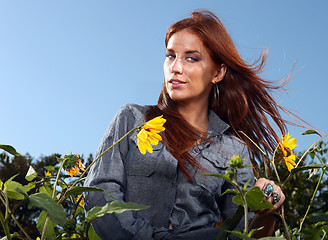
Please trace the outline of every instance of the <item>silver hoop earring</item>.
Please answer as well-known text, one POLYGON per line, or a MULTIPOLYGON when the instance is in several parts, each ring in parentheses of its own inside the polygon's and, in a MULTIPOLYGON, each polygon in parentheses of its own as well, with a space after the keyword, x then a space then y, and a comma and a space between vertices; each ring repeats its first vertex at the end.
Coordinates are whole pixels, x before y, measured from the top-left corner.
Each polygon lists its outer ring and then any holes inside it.
POLYGON ((214 98, 217 100, 215 101, 219 101, 219 88, 218 83, 215 83, 214 86, 214 98))

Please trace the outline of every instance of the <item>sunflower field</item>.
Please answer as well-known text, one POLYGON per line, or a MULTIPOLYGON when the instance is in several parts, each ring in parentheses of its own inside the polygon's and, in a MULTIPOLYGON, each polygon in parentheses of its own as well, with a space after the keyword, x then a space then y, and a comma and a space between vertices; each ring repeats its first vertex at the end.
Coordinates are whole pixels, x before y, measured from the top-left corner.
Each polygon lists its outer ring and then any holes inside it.
MULTIPOLYGON (((138 127, 127 132, 124 136, 96 158, 89 156, 88 160, 73 153, 63 156, 56 154, 34 161, 30 155, 23 156, 17 152, 15 148, 9 145, 0 145, 3 151, 0 155, 0 239, 41 239, 100 239, 95 232, 91 223, 95 219, 109 213, 121 213, 128 210, 137 211, 148 207, 136 203, 115 201, 109 203, 102 207, 95 207, 88 212, 84 212, 83 193, 89 191, 105 191, 99 188, 82 186, 89 169, 100 157, 133 131, 137 131, 138 146, 141 153, 152 152, 152 145, 156 145, 163 138, 158 134, 166 129, 162 126, 166 120, 159 116, 138 127)), ((328 239, 328 215, 327 142, 323 141, 327 135, 322 136, 313 130, 309 130, 303 134, 317 134, 319 139, 303 152, 296 152, 297 142, 289 133, 281 138, 272 156, 267 156, 263 151, 261 160, 257 166, 253 166, 256 178, 265 177, 275 181, 282 189, 287 199, 280 210, 274 213, 277 220, 274 235, 263 239, 328 239)), ((235 194, 234 202, 240 205, 234 217, 223 222, 220 227, 224 230, 216 239, 226 239, 228 234, 233 234, 245 239, 254 239, 252 236, 257 230, 249 230, 247 220, 243 232, 234 231, 234 226, 243 216, 247 216, 249 209, 259 209, 272 208, 272 204, 264 200, 264 195, 258 187, 254 187, 247 191, 245 186, 239 186, 236 179, 238 170, 244 167, 243 160, 238 156, 234 156, 229 161, 229 168, 225 175, 213 174, 208 175, 224 178, 236 187, 230 192, 235 194)), ((110 193, 106 193, 114 198, 110 193)))

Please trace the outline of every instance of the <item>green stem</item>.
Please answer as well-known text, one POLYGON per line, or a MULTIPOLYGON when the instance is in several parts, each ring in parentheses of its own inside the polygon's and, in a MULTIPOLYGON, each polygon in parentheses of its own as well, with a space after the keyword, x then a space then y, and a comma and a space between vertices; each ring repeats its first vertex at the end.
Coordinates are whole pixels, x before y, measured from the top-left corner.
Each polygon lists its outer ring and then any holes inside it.
POLYGON ((244 203, 244 213, 245 217, 244 228, 244 233, 247 234, 248 234, 248 227, 249 229, 248 224, 248 207, 245 195, 243 193, 242 195, 244 203))
POLYGON ((320 178, 317 184, 314 192, 311 199, 310 203, 304 216, 302 220, 301 220, 299 232, 302 230, 303 224, 309 212, 311 206, 314 200, 315 196, 317 192, 322 179, 324 174, 326 170, 326 166, 323 170, 322 168, 322 174, 321 172, 320 178))
MULTIPOLYGON (((288 230, 288 226, 285 219, 284 209, 284 205, 282 203, 281 208, 281 214, 280 216, 282 221, 283 227, 284 232, 287 239, 287 240, 291 240, 291 237, 288 230)), ((275 155, 277 150, 280 143, 279 142, 273 154, 273 158, 270 161, 273 167, 275 175, 276 175, 278 181, 281 188, 282 191, 283 189, 283 184, 281 184, 280 176, 279 176, 274 160, 275 155)))
POLYGON ((42 232, 41 236, 41 240, 45 239, 44 238, 45 233, 46 231, 47 225, 49 221, 49 217, 47 215, 47 218, 46 218, 44 226, 42 232))
POLYGON ((322 238, 321 239, 323 240, 327 238, 325 238, 327 234, 327 233, 324 229, 323 231, 324 233, 322 238))
MULTIPOLYGON (((9 212, 12 218, 22 232, 26 237, 28 240, 33 240, 26 232, 19 222, 18 222, 13 213, 15 212, 15 210, 11 211, 9 208, 9 212)), ((19 205, 21 205, 20 203, 19 205)))
POLYGON ((0 220, 1 224, 3 227, 3 229, 6 235, 8 240, 11 240, 11 236, 8 224, 8 221, 6 221, 1 211, 0 212, 0 220))
MULTIPOLYGON (((60 174, 64 164, 66 160, 65 158, 62 162, 62 163, 58 171, 54 185, 52 197, 54 199, 56 194, 56 190, 57 184, 58 183, 60 174)), ((41 236, 41 240, 43 240, 49 220, 49 219, 48 215, 45 221, 41 236)))
POLYGON ((58 171, 54 185, 53 193, 52 197, 54 200, 56 193, 56 187, 58 183, 60 174, 66 160, 67 159, 64 159, 58 171))
MULTIPOLYGON (((16 210, 17 209, 23 204, 23 201, 20 202, 14 207, 12 211, 10 209, 8 204, 7 208, 9 213, 11 217, 15 222, 19 228, 27 238, 27 239, 32 240, 33 240, 25 231, 24 229, 17 220, 14 215, 14 213, 16 210)), ((1 197, 1 194, 0 197, 1 201, 5 204, 5 200, 1 197)), ((4 223, 8 222, 10 220, 8 219, 4 219, 4 223)), ((2 216, 3 217, 2 213, 0 212, 2 216)))
POLYGON ((237 189, 243 200, 244 204, 244 218, 245 216, 244 223, 244 234, 248 234, 249 227, 248 220, 248 207, 246 199, 245 193, 241 187, 240 189, 240 187, 237 180, 237 174, 238 170, 236 168, 234 171, 233 180, 231 182, 237 189))
MULTIPOLYGON (((88 172, 88 171, 95 162, 107 152, 122 140, 132 132, 140 128, 141 127, 137 127, 132 129, 123 136, 112 145, 109 147, 95 159, 92 162, 85 170, 81 175, 67 190, 67 191, 69 190, 79 182, 84 175, 84 174, 88 172)), ((60 204, 66 199, 66 195, 64 194, 57 203, 60 204)))
POLYGON ((281 205, 281 212, 280 217, 282 221, 283 225, 284 232, 287 240, 291 240, 291 236, 290 236, 287 223, 285 219, 284 205, 281 205))
POLYGON ((1 217, 0 215, 2 226, 3 224, 4 231, 6 235, 8 240, 9 240, 13 239, 11 237, 10 230, 8 224, 8 219, 9 221, 7 214, 8 216, 9 208, 8 199, 5 192, 0 192, 4 194, 0 194, 0 199, 3 203, 5 207, 5 217, 0 210, 1 217))

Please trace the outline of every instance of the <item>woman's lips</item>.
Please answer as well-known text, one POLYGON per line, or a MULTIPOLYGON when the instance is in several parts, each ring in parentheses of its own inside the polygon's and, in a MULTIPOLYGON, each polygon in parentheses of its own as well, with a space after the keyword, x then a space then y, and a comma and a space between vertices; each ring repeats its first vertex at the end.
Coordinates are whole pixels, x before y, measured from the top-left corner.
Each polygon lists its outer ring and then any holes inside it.
POLYGON ((176 79, 171 79, 170 81, 169 79, 169 84, 173 87, 179 87, 185 84, 186 84, 186 82, 176 79))

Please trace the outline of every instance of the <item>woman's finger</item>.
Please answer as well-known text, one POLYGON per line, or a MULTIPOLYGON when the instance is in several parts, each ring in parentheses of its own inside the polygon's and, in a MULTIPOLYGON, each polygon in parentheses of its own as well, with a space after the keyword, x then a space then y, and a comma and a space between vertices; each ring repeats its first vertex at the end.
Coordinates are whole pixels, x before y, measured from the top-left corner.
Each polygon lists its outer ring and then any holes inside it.
POLYGON ((282 191, 281 188, 272 181, 264 178, 261 178, 256 181, 255 186, 257 186, 263 191, 266 200, 273 204, 274 209, 264 209, 256 211, 254 212, 261 215, 268 214, 275 210, 279 209, 285 199, 285 196, 282 191))

